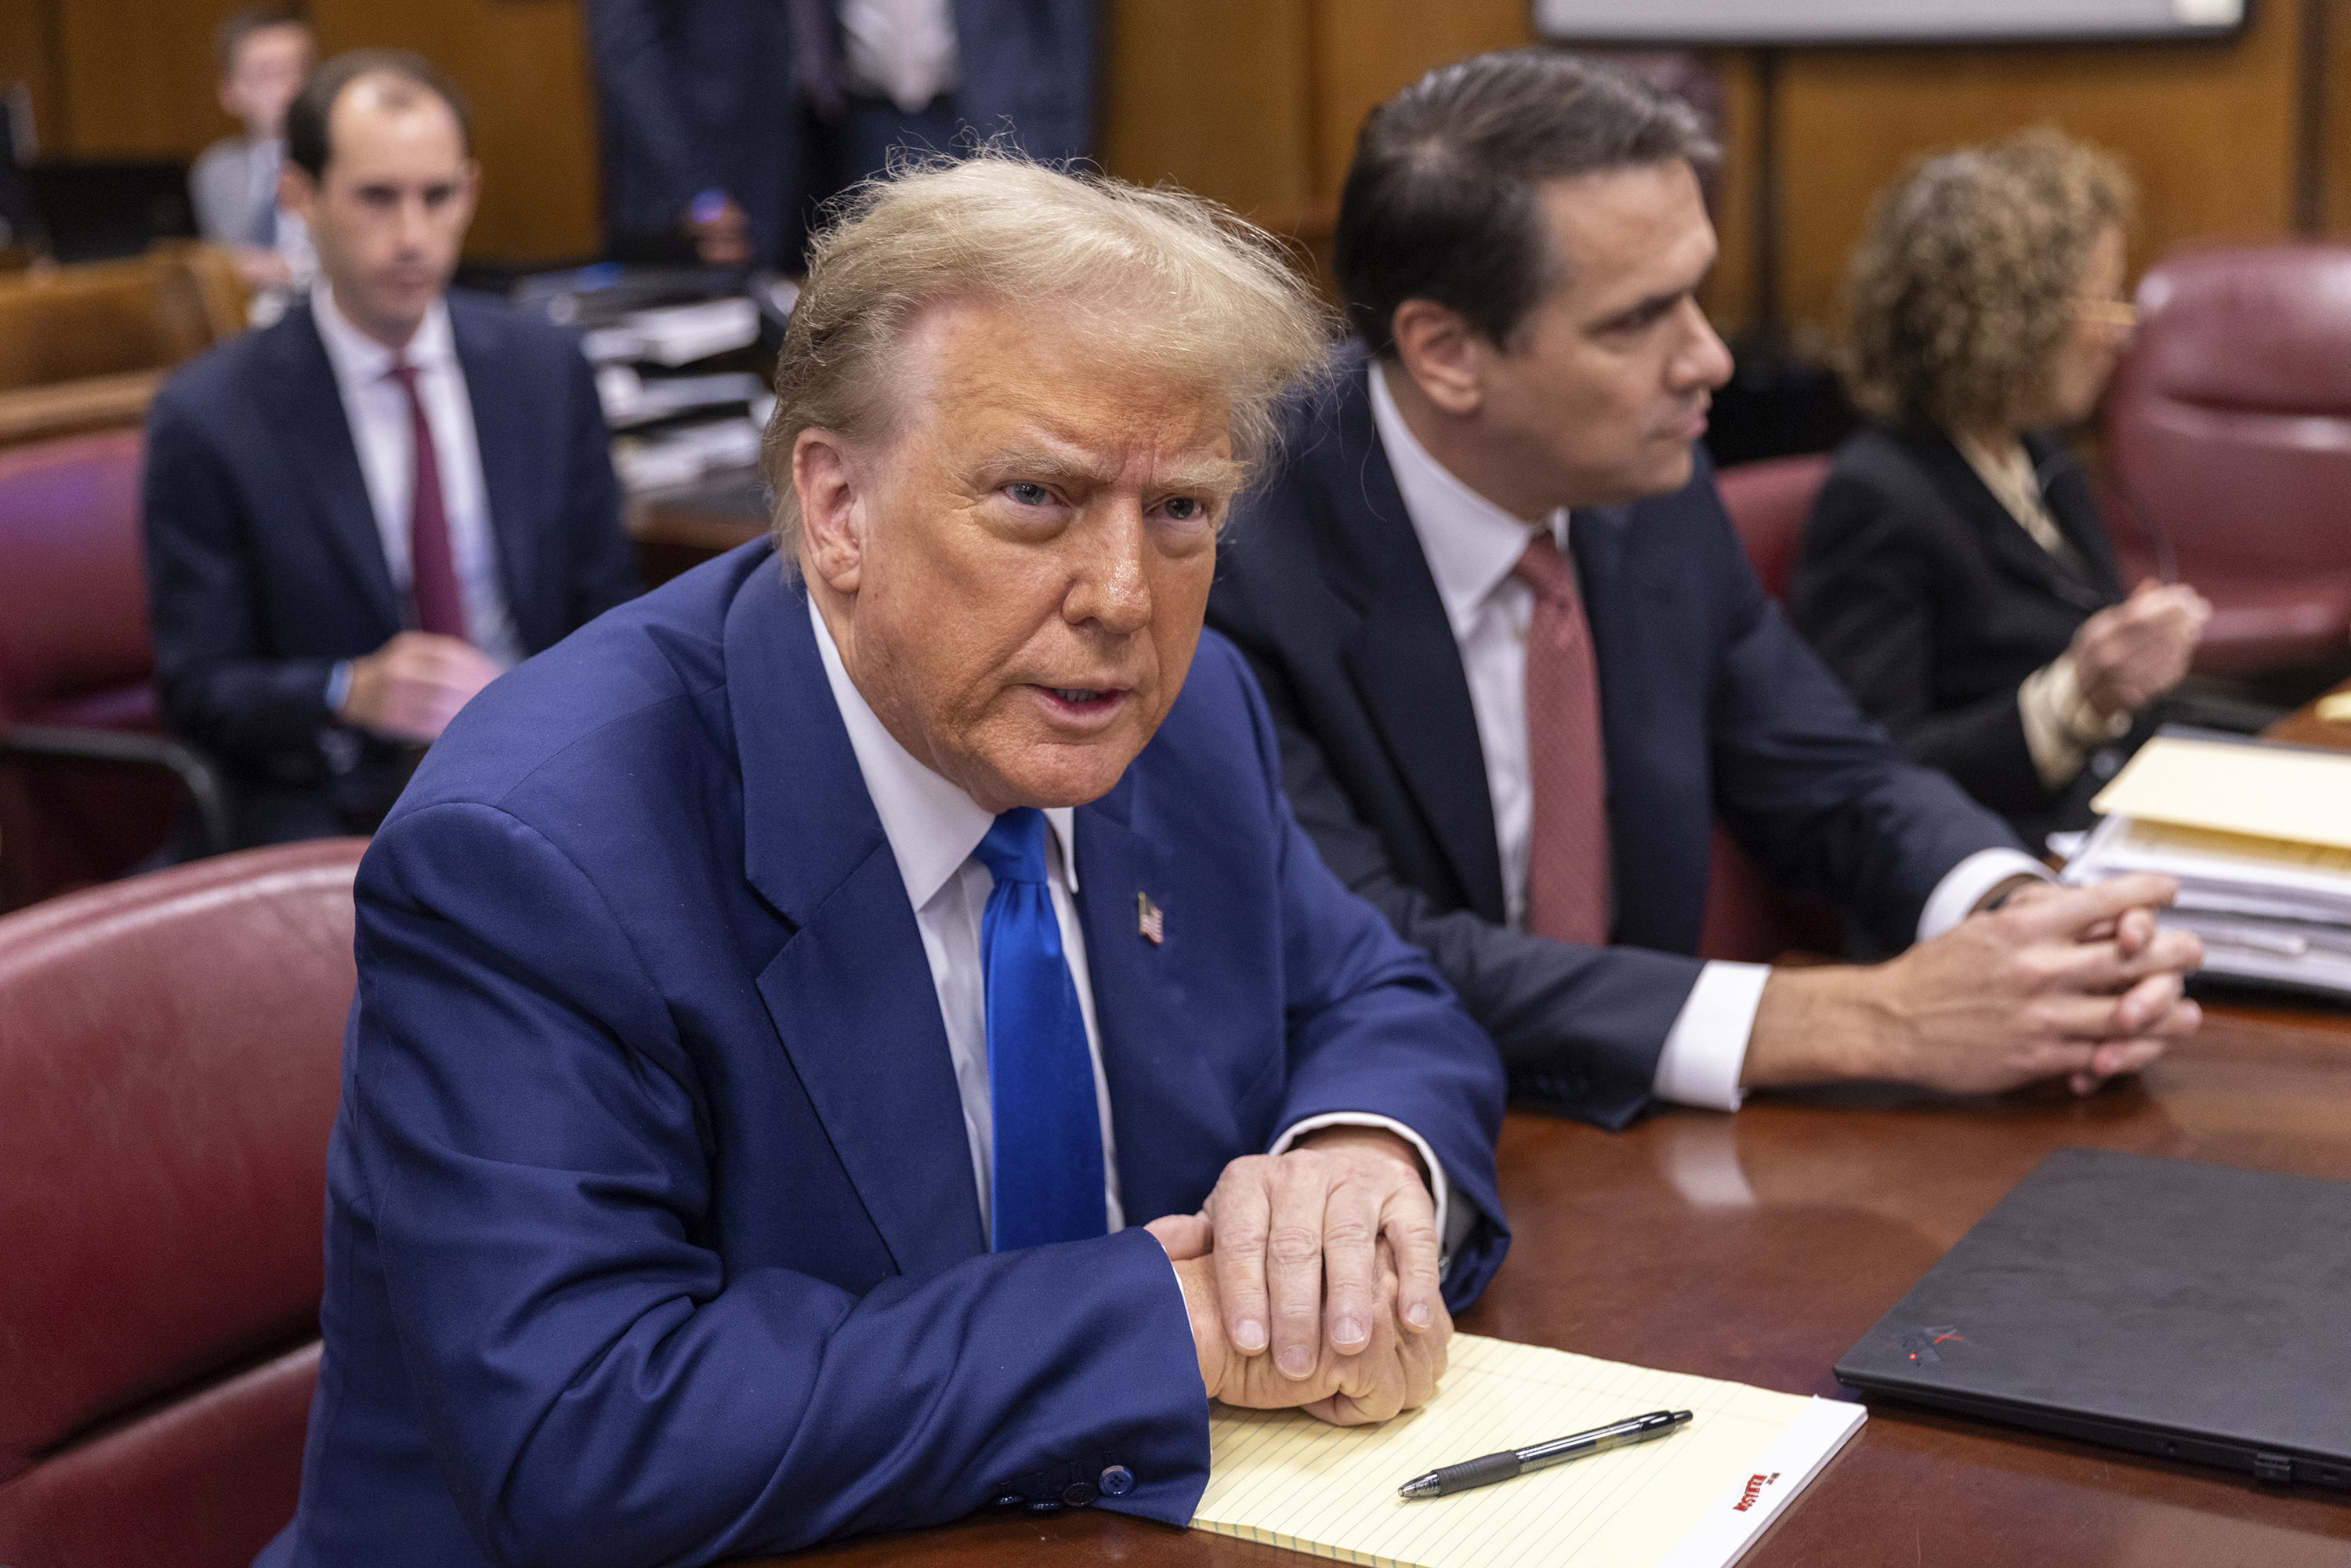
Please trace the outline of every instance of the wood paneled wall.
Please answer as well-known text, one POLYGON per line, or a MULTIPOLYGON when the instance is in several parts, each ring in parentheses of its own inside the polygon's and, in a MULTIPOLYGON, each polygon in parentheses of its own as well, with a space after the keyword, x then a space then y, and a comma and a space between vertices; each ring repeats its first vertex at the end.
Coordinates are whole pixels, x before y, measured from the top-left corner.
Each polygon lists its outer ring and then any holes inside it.
MULTIPOLYGON (((1780 313, 1792 327, 1831 329, 1842 319, 1844 268, 1873 196, 1921 153, 1989 140, 2036 124, 2053 124, 2118 153, 2140 185, 2141 222, 2132 250, 2137 265, 2184 243, 2224 239, 2275 240, 2294 232, 2297 88, 2304 0, 2262 0, 2243 36, 2225 43, 2035 47, 1786 50, 1777 60, 1780 313)), ((1729 64, 1752 79, 1758 63, 1747 56, 1729 64)))
MULTIPOLYGON (((1726 329, 1753 326, 1766 312, 1759 287, 1772 280, 1779 319, 1808 334, 1834 330, 1845 258, 1874 193, 1919 153, 2049 121, 2119 152, 2140 179, 2144 208, 2137 258, 2197 239, 2281 237, 2294 231, 2298 86, 2308 57, 2334 95, 2318 127, 2315 214, 2321 232, 2351 235, 2351 16, 2312 28, 2351 0, 2259 0, 2245 36, 2222 44, 1781 50, 1768 82, 1757 52, 1724 49, 1708 57, 1723 78, 1727 151, 1718 216, 1724 249, 1707 302, 1726 329), (1773 267, 1760 267, 1757 195, 1768 106, 1776 195, 1773 267)), ((1367 109, 1433 65, 1530 38, 1524 0, 1106 0, 1102 160, 1113 172, 1143 181, 1172 180, 1311 240, 1325 234, 1357 126, 1367 109)), ((584 255, 596 245, 593 105, 576 0, 312 0, 311 9, 329 51, 367 44, 414 47, 447 67, 474 99, 486 193, 469 249, 482 258, 537 263, 584 255)), ((0 0, 0 78, 32 81, 46 152, 78 156, 188 156, 232 128, 213 103, 208 35, 233 0, 0 0)))
MULTIPOLYGON (((576 0, 310 0, 308 8, 327 54, 360 47, 409 47, 427 55, 450 73, 472 102, 476 155, 485 167, 484 198, 466 248, 480 258, 529 262, 584 257, 597 247, 595 144, 592 101, 576 0)), ((26 80, 33 86, 44 155, 85 158, 193 158, 204 145, 238 129, 217 107, 211 54, 212 30, 244 0, 0 0, 0 81, 26 80)))

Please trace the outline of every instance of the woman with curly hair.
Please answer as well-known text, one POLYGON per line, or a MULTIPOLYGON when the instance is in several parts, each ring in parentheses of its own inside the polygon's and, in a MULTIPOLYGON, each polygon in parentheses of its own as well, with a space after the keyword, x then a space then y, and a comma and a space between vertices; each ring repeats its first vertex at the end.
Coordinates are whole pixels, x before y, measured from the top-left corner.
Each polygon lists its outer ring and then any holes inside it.
POLYGON ((2087 484, 2058 434, 2092 413, 2128 332, 2132 308, 2120 299, 2132 192, 2126 176, 2107 155, 2052 131, 2033 131, 1995 145, 1929 158, 1878 201, 1852 268, 1849 385, 1855 402, 1876 422, 1841 448, 1807 528, 1791 595, 1797 625, 1870 714, 1917 760, 1946 770, 2037 849, 2047 832, 2087 824, 2089 799, 2153 723, 2147 710, 2183 677, 2210 607, 2189 587, 2143 582, 2126 597, 2087 484))

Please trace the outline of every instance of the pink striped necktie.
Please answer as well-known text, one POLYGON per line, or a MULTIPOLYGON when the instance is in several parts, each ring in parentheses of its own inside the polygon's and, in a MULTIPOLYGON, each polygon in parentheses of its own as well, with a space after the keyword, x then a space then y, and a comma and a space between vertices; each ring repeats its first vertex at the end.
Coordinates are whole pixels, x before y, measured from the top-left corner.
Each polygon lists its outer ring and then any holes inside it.
POLYGON ((1557 940, 1598 946, 1607 942, 1611 874, 1604 750, 1595 659, 1574 573, 1547 528, 1534 535, 1510 573, 1532 591, 1535 601, 1525 645, 1525 690, 1532 811, 1528 881, 1527 927, 1532 933, 1557 940))
POLYGON ((411 527, 412 593, 418 630, 465 640, 466 632, 463 603, 453 559, 442 487, 431 427, 416 385, 417 366, 397 360, 388 373, 406 392, 412 415, 413 440, 413 478, 411 527))

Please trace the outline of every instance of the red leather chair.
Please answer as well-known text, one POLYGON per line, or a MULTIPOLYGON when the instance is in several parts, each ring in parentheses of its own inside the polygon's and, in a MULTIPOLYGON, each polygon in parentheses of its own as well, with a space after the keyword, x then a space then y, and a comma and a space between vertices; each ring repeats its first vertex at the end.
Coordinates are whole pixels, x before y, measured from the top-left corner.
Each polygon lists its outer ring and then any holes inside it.
POLYGON ((351 883, 363 841, 330 840, 229 855, 64 896, 0 920, 0 1562, 16 1568, 240 1568, 293 1514, 308 1402, 318 1366, 325 1149, 337 1103, 341 1030, 353 990, 351 883))
POLYGON ((1806 522, 1832 463, 1828 455, 1815 454, 1761 460, 1732 465, 1717 472, 1717 488, 1767 594, 1783 601, 1806 522))
POLYGON ((2138 291, 2140 321, 2107 397, 2105 516, 2126 580, 2160 573, 2167 553, 2176 558, 2176 577, 2196 587, 2216 605, 2197 664, 2211 673, 2240 673, 2314 662, 2341 653, 2351 639, 2351 246, 2296 245, 2193 252, 2168 257, 2146 273, 2138 291))
MULTIPOLYGON (((1762 963, 1789 951, 1836 953, 1842 945, 1841 921, 1833 910, 1814 903, 1790 900, 1775 888, 1750 857, 1718 824, 1713 834, 1707 904, 1698 946, 1699 957, 1762 963)), ((1766 592, 1782 601, 1810 513, 1832 463, 1827 455, 1804 455, 1739 464, 1718 471, 1717 488, 1766 592)))
POLYGON ((125 429, 0 452, 0 909, 16 908, 59 891, 120 875, 165 843, 182 790, 193 796, 208 848, 225 844, 227 829, 214 775, 193 752, 162 736, 152 687, 141 538, 141 434, 125 429))

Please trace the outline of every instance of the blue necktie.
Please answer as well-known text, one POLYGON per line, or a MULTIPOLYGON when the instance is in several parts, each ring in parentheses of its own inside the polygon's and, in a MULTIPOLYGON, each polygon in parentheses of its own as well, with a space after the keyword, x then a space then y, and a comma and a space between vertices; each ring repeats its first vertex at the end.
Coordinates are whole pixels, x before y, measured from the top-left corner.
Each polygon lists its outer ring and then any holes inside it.
POLYGON ((981 943, 993 1134, 991 1238, 995 1252, 1102 1235, 1106 1232, 1102 1140, 1091 1057, 1077 993, 1064 955, 1047 883, 1044 815, 1035 808, 1018 808, 1000 814, 975 852, 995 878, 983 917, 981 943))

